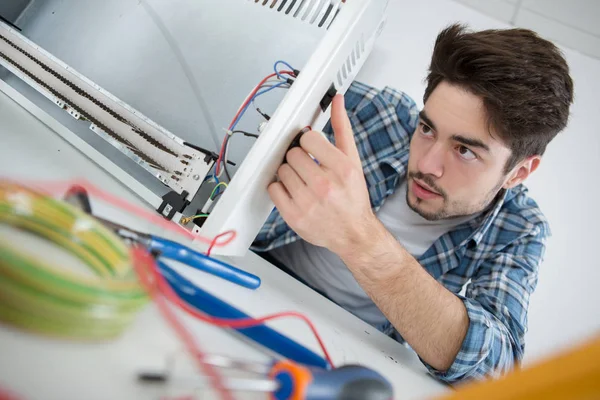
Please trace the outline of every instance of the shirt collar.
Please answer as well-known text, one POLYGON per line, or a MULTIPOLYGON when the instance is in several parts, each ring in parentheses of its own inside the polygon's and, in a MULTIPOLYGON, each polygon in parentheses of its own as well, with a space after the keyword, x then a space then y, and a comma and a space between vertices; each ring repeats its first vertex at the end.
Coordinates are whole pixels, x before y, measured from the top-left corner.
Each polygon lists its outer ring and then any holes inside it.
POLYGON ((473 230, 473 233, 461 244, 465 244, 472 240, 476 243, 479 244, 484 236, 496 219, 508 196, 512 197, 511 190, 507 190, 503 189, 496 197, 487 209, 487 211, 482 212, 479 216, 468 222, 473 230))
MULTIPOLYGON (((472 227, 474 231, 467 240, 473 240, 475 243, 479 244, 492 225, 497 225, 502 224, 503 217, 498 215, 506 208, 506 204, 508 203, 520 194, 527 193, 527 188, 521 184, 511 189, 504 189, 497 195, 496 199, 488 209, 488 211, 483 213, 482 217, 471 221, 472 227)), ((521 223, 524 225, 522 229, 525 231, 531 231, 536 225, 524 219, 521 223)))

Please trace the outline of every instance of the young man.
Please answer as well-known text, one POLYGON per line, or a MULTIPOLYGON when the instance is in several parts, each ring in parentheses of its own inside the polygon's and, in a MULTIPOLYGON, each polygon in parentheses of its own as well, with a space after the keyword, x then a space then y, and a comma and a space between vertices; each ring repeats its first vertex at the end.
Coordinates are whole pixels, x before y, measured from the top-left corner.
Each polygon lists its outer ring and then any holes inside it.
POLYGON ((386 87, 382 92, 355 82, 344 97, 334 99, 331 121, 325 130, 335 146, 316 132, 304 133, 299 146, 287 152, 287 163, 278 168, 279 181, 268 186, 276 208, 254 242, 255 248, 291 273, 359 317, 401 341, 409 343, 433 375, 448 382, 498 375, 512 368, 523 356, 529 298, 535 288, 549 226, 535 202, 529 198, 522 182, 537 168, 548 143, 565 127, 573 97, 573 86, 567 64, 557 47, 528 30, 518 29, 469 32, 457 24, 442 31, 437 38, 427 79, 423 110, 419 112, 410 97, 386 87), (466 295, 458 294, 466 284, 466 295))

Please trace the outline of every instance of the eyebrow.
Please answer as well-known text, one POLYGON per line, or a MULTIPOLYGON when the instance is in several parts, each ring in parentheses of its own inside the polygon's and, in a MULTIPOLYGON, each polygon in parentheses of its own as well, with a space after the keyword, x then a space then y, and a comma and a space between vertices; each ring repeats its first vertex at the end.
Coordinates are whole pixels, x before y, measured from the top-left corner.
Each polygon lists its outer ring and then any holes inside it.
POLYGON ((481 141, 482 140, 470 138, 454 134, 451 138, 455 141, 463 144, 469 146, 483 149, 489 153, 490 149, 488 145, 481 141))
MULTIPOLYGON (((488 152, 490 151, 489 146, 479 139, 475 139, 456 134, 452 135, 451 139, 462 144, 469 146, 483 149, 488 152)), ((419 116, 423 122, 435 131, 436 129, 435 125, 432 121, 427 115, 424 110, 419 111, 419 116)))
POLYGON ((426 124, 435 131, 436 129, 435 125, 427 115, 424 110, 419 111, 419 115, 420 119, 424 121, 425 123, 426 124))

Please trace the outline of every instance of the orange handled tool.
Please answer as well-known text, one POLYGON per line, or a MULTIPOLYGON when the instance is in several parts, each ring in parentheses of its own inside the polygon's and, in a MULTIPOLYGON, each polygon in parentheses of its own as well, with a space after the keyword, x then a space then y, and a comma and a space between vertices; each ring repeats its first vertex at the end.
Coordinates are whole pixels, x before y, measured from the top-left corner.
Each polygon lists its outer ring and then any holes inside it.
POLYGON ((268 376, 278 383, 278 387, 270 396, 274 400, 387 400, 393 399, 393 392, 391 384, 382 376, 378 373, 365 367, 356 365, 348 365, 330 370, 306 367, 286 360, 275 362, 268 376))

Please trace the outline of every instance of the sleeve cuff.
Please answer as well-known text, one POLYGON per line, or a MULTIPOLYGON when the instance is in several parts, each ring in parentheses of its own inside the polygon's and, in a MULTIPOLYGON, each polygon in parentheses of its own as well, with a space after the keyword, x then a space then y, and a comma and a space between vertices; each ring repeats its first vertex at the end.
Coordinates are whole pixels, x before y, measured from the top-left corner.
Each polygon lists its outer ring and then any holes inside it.
POLYGON ((504 325, 489 312, 482 307, 480 303, 472 299, 459 296, 465 305, 469 319, 469 326, 461 347, 452 365, 445 371, 440 371, 432 367, 423 360, 421 360, 430 373, 440 380, 451 383, 467 379, 479 380, 497 376, 513 367, 515 358, 513 350, 515 347, 510 339, 510 334, 504 325))

